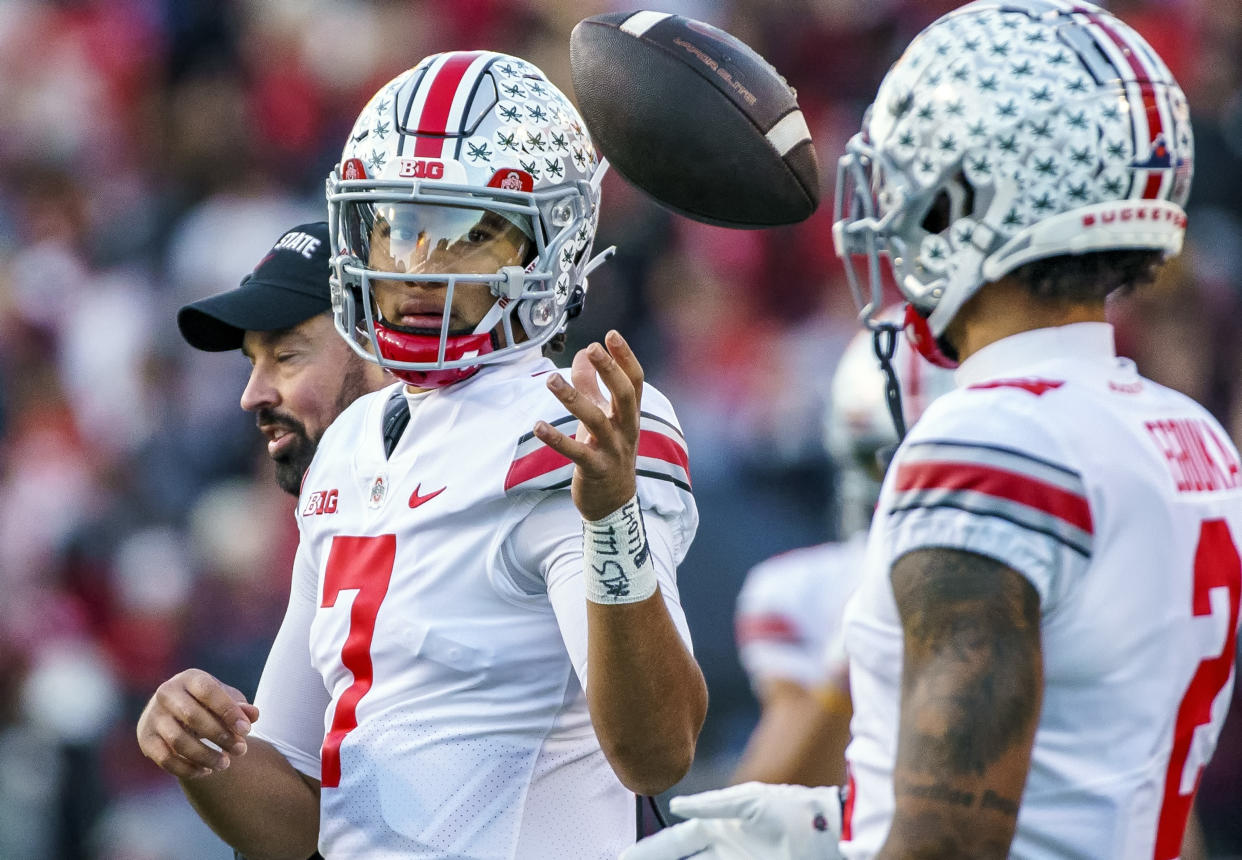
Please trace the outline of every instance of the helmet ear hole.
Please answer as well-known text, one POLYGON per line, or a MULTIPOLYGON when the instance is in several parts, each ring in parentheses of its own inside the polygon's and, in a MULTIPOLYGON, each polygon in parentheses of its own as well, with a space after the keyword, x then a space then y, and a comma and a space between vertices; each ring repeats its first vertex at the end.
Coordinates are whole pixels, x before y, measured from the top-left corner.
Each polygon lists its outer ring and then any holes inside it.
POLYGON ((933 200, 930 208, 921 223, 921 227, 930 234, 935 235, 942 233, 960 218, 969 216, 974 210, 974 189, 963 173, 959 172, 952 180, 942 188, 933 200))

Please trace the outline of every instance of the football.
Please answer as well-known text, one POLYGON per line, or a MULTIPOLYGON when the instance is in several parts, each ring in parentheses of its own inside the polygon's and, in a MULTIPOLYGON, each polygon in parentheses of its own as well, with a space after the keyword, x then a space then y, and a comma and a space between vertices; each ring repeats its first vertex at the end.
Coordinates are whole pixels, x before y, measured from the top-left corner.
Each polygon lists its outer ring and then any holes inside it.
POLYGON ((813 213, 819 201, 819 170, 810 134, 793 89, 765 59, 734 36, 703 22, 664 12, 643 11, 604 14, 587 18, 575 25, 570 42, 571 78, 578 106, 596 146, 622 176, 670 210, 699 221, 732 228, 762 228, 802 221, 813 213))

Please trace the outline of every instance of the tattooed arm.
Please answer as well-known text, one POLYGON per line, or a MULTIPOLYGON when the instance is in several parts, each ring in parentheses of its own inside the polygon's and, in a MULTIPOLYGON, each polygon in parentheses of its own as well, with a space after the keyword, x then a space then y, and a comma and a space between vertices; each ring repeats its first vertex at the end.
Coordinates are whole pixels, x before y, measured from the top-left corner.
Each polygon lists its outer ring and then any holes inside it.
POLYGON ((973 553, 944 549, 923 549, 902 556, 893 567, 891 580, 904 631, 904 658, 899 737, 894 781, 896 809, 889 837, 877 858, 1006 858, 1012 841, 1041 705, 1043 678, 1038 594, 1027 579, 1001 563, 973 553))

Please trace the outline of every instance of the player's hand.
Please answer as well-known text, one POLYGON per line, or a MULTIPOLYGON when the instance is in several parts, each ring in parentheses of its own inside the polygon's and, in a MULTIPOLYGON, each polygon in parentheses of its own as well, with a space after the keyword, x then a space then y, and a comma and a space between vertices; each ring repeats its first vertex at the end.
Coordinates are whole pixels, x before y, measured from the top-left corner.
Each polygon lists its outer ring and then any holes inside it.
POLYGON ((681 860, 692 857, 699 860, 841 860, 838 843, 841 826, 841 807, 839 791, 836 787, 817 788, 750 782, 724 789, 674 798, 669 809, 689 820, 657 833, 622 852, 618 860, 681 860))
POLYGON ((137 724, 137 739, 142 752, 164 770, 182 779, 195 779, 229 767, 229 755, 240 756, 246 753, 246 736, 260 712, 239 691, 199 669, 188 669, 161 684, 146 706, 137 724), (205 744, 204 739, 220 747, 218 751, 205 744))
POLYGON ((555 373, 548 375, 548 387, 580 422, 578 432, 572 439, 542 420, 535 424, 534 433, 540 440, 575 463, 572 485, 573 499, 584 520, 600 520, 619 509, 636 494, 636 462, 640 423, 640 402, 644 375, 638 360, 620 334, 614 330, 608 333, 602 345, 595 343, 579 351, 572 362, 571 384, 555 373), (598 378, 603 380, 612 396, 607 400, 599 389, 598 378))

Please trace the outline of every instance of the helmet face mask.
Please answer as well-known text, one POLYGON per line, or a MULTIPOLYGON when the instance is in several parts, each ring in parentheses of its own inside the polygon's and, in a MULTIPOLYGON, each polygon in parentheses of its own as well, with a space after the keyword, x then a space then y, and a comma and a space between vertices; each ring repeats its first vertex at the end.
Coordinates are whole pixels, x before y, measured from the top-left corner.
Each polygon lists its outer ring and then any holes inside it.
POLYGON ((981 287, 1036 259, 1114 249, 1152 249, 1171 255, 1179 252, 1186 222, 1182 206, 1189 192, 1193 146, 1187 101, 1165 65, 1137 33, 1111 15, 1085 3, 1071 5, 1047 0, 1015 0, 1007 3, 975 2, 945 16, 921 33, 887 74, 858 134, 850 141, 838 167, 834 240, 864 319, 871 325, 882 301, 881 257, 886 260, 901 291, 939 338, 962 305, 981 287), (863 276, 854 268, 857 258, 867 267, 863 276))
POLYGON ((333 303, 336 328, 358 353, 390 369, 397 377, 419 387, 441 387, 472 376, 480 366, 545 344, 581 309, 588 274, 607 253, 591 259, 604 169, 574 108, 537 68, 517 58, 488 52, 455 52, 430 56, 383 87, 360 114, 338 164, 327 180, 330 234, 333 244, 333 303), (443 290, 443 316, 437 331, 384 318, 374 295, 380 291, 420 293, 443 290), (484 284, 493 302, 469 332, 451 319, 463 293, 476 291, 484 284))

